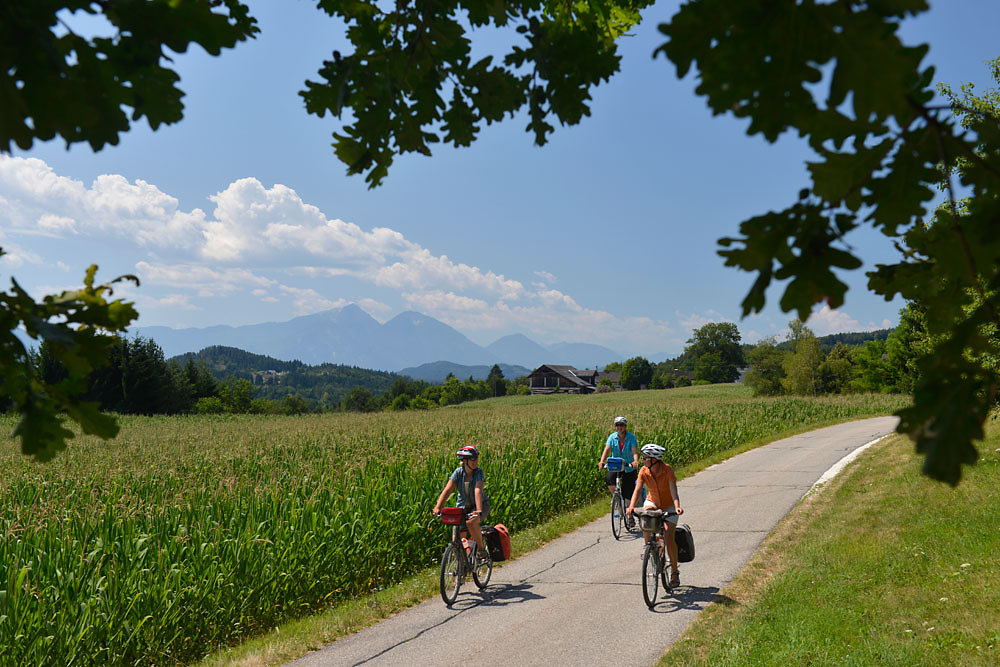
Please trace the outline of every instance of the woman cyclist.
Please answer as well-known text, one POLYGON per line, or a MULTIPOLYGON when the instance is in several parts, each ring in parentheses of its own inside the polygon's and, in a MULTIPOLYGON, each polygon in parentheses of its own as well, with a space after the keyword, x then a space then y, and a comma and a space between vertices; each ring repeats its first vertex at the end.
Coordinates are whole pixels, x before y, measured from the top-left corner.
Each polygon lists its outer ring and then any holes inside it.
MULTIPOLYGON (((611 456, 624 459, 624 470, 621 477, 622 495, 624 499, 631 498, 636 485, 638 464, 638 444, 635 435, 627 430, 627 419, 623 416, 616 416, 613 422, 616 431, 609 435, 598 464, 599 469, 603 469, 607 458, 611 456)), ((616 486, 616 472, 608 471, 606 475, 606 483, 610 492, 614 493, 616 486)))
MULTIPOLYGON (((660 509, 665 512, 664 519, 667 530, 665 540, 671 566, 670 588, 680 586, 677 556, 677 547, 674 535, 678 518, 683 512, 679 499, 675 474, 671 466, 662 461, 666 449, 650 442, 641 448, 644 464, 638 475, 638 481, 647 488, 647 496, 643 509, 660 509), (665 514, 671 510, 676 514, 665 514)), ((639 498, 641 486, 637 485, 626 512, 631 517, 639 498)), ((647 543, 650 538, 650 532, 643 531, 644 539, 647 543)))
POLYGON ((487 551, 482 539, 481 522, 489 513, 489 502, 484 491, 485 473, 478 466, 479 451, 476 447, 466 446, 455 452, 461 464, 451 475, 432 512, 436 516, 440 514, 441 507, 456 488, 458 493, 457 506, 462 508, 468 531, 477 545, 479 560, 485 560, 487 551))

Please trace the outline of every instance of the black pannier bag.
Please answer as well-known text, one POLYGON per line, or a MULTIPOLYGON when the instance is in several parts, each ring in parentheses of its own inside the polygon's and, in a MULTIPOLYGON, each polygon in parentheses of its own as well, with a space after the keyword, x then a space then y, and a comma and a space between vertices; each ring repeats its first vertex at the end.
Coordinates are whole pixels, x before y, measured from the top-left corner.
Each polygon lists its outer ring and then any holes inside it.
POLYGON ((692 531, 688 525, 683 523, 677 523, 675 531, 675 540, 678 550, 678 561, 682 563, 693 561, 695 557, 695 548, 692 531))
POLYGON ((491 558, 495 562, 499 562, 505 560, 505 556, 499 532, 492 526, 482 526, 482 534, 484 542, 491 558))

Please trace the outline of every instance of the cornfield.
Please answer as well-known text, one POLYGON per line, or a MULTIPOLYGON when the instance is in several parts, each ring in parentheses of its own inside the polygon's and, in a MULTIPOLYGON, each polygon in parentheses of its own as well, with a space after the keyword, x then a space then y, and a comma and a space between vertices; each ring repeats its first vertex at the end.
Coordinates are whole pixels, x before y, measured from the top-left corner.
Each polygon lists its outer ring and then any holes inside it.
MULTIPOLYGON (((13 440, 0 443, 0 664, 174 664, 195 661, 217 647, 264 631, 283 621, 389 584, 436 562, 446 537, 429 512, 456 462, 454 452, 463 443, 480 446, 492 507, 491 522, 502 522, 516 532, 607 492, 595 466, 614 415, 626 414, 641 443, 655 442, 667 448, 669 462, 682 464, 806 425, 889 413, 903 405, 901 397, 862 395, 838 397, 753 399, 741 386, 719 386, 585 396, 511 397, 432 411, 361 415, 121 417, 122 433, 112 443, 79 436, 52 464, 38 464, 22 456, 13 440)), ((12 417, 0 421, 12 430, 12 417)))

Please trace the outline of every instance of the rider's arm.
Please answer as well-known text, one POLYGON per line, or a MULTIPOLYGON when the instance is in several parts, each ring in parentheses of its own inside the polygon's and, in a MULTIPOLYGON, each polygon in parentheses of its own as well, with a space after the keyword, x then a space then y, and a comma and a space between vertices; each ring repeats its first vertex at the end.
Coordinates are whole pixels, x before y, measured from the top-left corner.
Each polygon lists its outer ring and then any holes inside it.
POLYGON ((454 490, 455 490, 456 486, 455 482, 449 479, 436 504, 433 511, 434 514, 440 513, 441 507, 454 490))
POLYGON ((476 511, 480 516, 483 514, 484 496, 484 481, 479 481, 475 483, 474 497, 475 496, 476 511))
POLYGON ((627 511, 630 515, 633 511, 635 506, 639 499, 643 484, 640 480, 635 486, 627 511))
POLYGON ((603 468, 605 464, 607 458, 610 453, 611 449, 610 445, 606 445, 602 453, 599 464, 599 469, 603 468))
POLYGON ((673 499, 675 512, 679 515, 684 513, 680 504, 676 481, 676 477, 672 473, 669 481, 669 488, 673 499))

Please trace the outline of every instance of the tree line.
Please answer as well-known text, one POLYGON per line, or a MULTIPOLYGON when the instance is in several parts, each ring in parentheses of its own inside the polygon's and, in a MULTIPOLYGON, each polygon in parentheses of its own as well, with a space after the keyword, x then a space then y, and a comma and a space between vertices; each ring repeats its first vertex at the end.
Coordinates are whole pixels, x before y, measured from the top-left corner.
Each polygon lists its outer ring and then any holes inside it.
POLYGON ((756 395, 811 395, 859 392, 890 393, 912 393, 920 380, 918 359, 930 351, 932 342, 925 325, 925 312, 917 305, 911 302, 900 313, 900 324, 896 328, 866 332, 834 334, 819 338, 797 318, 789 323, 789 332, 782 342, 773 337, 766 338, 753 345, 743 344, 736 324, 726 322, 707 324, 694 331, 681 355, 654 364, 641 356, 607 365, 604 370, 621 372, 620 386, 626 389, 659 389, 736 381, 745 373, 744 380, 756 395))
MULTIPOLYGON (((115 336, 109 346, 108 363, 91 372, 81 393, 82 400, 92 403, 101 411, 122 414, 298 414, 318 412, 425 409, 499 396, 528 393, 527 378, 506 379, 498 365, 494 365, 487 379, 458 381, 451 373, 443 384, 434 384, 386 372, 333 364, 309 366, 299 361, 284 362, 234 348, 216 347, 167 360, 161 348, 152 338, 115 336), (280 373, 280 383, 261 384, 254 381, 254 367, 280 373)), ((32 373, 36 379, 51 387, 74 380, 50 341, 43 341, 39 347, 30 351, 32 373)), ((8 400, 0 409, 9 409, 14 406, 8 400)))

